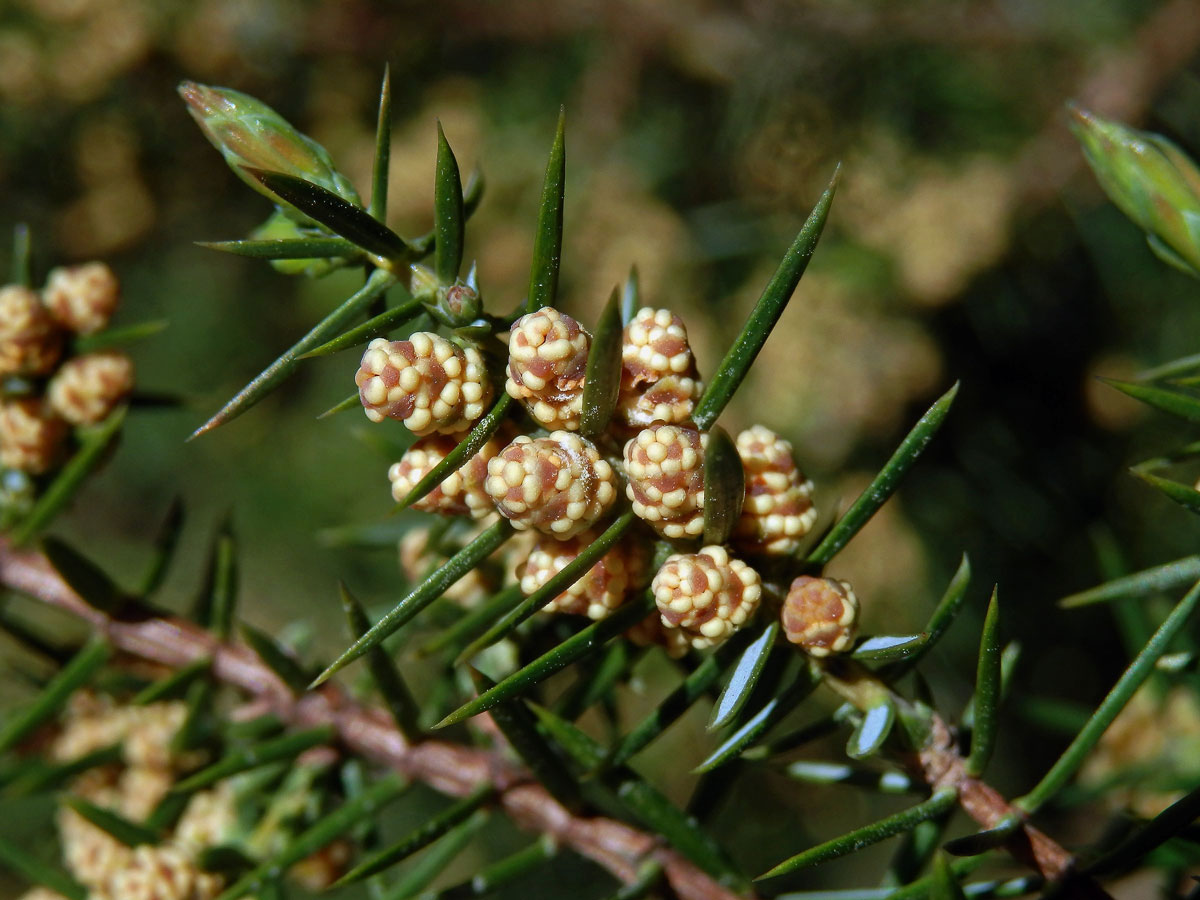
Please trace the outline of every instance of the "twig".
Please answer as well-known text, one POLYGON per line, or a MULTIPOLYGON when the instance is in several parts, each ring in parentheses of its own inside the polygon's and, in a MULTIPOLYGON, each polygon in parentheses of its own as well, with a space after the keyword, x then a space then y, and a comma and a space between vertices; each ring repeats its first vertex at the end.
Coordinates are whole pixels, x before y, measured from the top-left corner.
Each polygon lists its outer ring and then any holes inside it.
MULTIPOLYGON (((927 745, 918 756, 924 780, 934 789, 953 788, 957 793, 962 810, 985 830, 995 829, 1011 817, 1022 815, 1000 793, 979 779, 969 775, 950 728, 943 720, 935 716, 933 720, 933 732, 927 745)), ((1108 898, 1108 894, 1089 878, 1075 876, 1075 857, 1047 835, 1028 823, 1024 823, 1003 844, 1015 858, 1034 869, 1049 882, 1065 882, 1064 896, 1083 898, 1108 898)))
POLYGON ((605 868, 622 883, 635 884, 648 859, 659 863, 679 900, 754 900, 723 887, 652 835, 609 818, 574 815, 561 805, 524 770, 497 753, 431 740, 408 743, 384 710, 360 705, 334 683, 296 697, 244 644, 221 642, 194 623, 172 618, 115 619, 85 604, 39 553, 14 549, 6 539, 0 539, 0 584, 82 618, 122 652, 175 669, 202 658, 211 658, 211 672, 220 682, 240 689, 252 698, 251 702, 295 727, 309 728, 332 723, 343 746, 355 755, 418 780, 447 795, 464 797, 484 782, 496 785, 504 811, 519 828, 546 834, 605 868))
MULTIPOLYGON (((985 830, 992 830, 1015 818, 1021 823, 1001 844, 1015 859, 1033 869, 1049 883, 1059 883, 1062 889, 1058 896, 1075 900, 1112 900, 1094 879, 1076 873, 1076 858, 1046 834, 1028 823, 1023 813, 992 787, 968 772, 966 762, 958 747, 953 730, 940 716, 933 714, 929 736, 925 744, 908 765, 913 777, 924 781, 934 793, 951 789, 957 796, 960 809, 985 830)), ((866 668, 851 661, 836 661, 822 665, 824 683, 841 697, 860 709, 868 709, 881 695, 888 694, 897 705, 907 703, 866 668)))

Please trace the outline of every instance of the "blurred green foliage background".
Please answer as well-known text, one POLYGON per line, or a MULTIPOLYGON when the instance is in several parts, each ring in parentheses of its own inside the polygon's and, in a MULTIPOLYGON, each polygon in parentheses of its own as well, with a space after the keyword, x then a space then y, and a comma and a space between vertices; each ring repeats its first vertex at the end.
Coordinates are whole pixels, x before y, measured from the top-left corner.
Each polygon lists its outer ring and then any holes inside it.
MULTIPOLYGON (((465 171, 478 164, 488 185, 467 240, 489 307, 507 311, 525 290, 538 188, 559 105, 567 108, 568 184, 562 296, 567 309, 587 324, 632 263, 639 267, 645 300, 684 315, 702 372, 711 370, 839 159, 844 173, 828 229, 807 276, 724 424, 733 429, 761 420, 793 441, 827 518, 856 495, 917 415, 956 378, 964 384, 948 425, 898 496, 838 559, 831 572, 852 581, 864 602, 867 632, 918 629, 964 550, 976 568, 976 625, 993 581, 1007 601, 1006 631, 1026 649, 1011 718, 1045 733, 1000 759, 999 786, 1024 788, 1061 747, 1070 707, 1047 707, 1042 696, 1093 705, 1126 660, 1109 610, 1057 611, 1055 600, 1125 567, 1138 568, 1185 554, 1200 535, 1193 518, 1124 473, 1129 464, 1179 441, 1178 427, 1097 382, 1196 351, 1200 287, 1156 261, 1138 231, 1100 195, 1065 127, 1064 101, 1170 135, 1193 154, 1200 152, 1200 18, 1187 0, 812 2, 681 0, 533 0, 421 3, 360 0, 12 0, 0 6, 0 225, 31 224, 40 267, 103 257, 116 268, 126 289, 118 324, 166 316, 171 328, 134 349, 142 389, 183 393, 185 408, 133 415, 119 453, 59 527, 117 574, 134 571, 173 495, 188 502, 187 552, 170 580, 179 605, 194 591, 206 537, 228 511, 244 544, 244 615, 260 626, 309 625, 326 651, 337 646, 336 579, 383 606, 400 596, 394 539, 413 519, 388 519, 387 444, 401 426, 373 428, 355 412, 317 423, 313 417, 352 390, 353 353, 306 364, 284 389, 233 424, 186 444, 189 432, 359 282, 352 272, 309 283, 192 244, 244 236, 270 209, 233 177, 187 116, 173 89, 184 77, 257 95, 325 145, 366 195, 382 65, 391 64, 396 115, 389 220, 403 234, 423 232, 431 222, 435 119, 439 117, 465 171), (380 539, 374 551, 346 542, 368 524, 380 539)), ((964 699, 972 681, 975 633, 969 618, 939 657, 938 696, 964 699)), ((772 858, 769 815, 732 841, 772 858)), ((859 818, 841 807, 817 831, 826 836, 859 818)))

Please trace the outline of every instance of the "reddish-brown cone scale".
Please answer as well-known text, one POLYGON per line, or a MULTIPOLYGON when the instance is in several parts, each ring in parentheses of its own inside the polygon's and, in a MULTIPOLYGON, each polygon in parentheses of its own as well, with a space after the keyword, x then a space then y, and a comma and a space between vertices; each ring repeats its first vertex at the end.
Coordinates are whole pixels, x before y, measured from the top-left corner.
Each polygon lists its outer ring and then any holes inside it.
POLYGON ((703 460, 707 437, 694 429, 671 425, 662 425, 644 429, 626 443, 624 450, 624 469, 628 479, 626 494, 632 502, 634 513, 666 538, 678 539, 699 536, 703 530, 704 479, 703 460))
POLYGON ((418 436, 434 433, 456 433, 467 429, 483 414, 492 398, 492 390, 481 355, 473 348, 464 348, 432 332, 415 332, 408 340, 391 342, 382 338, 373 340, 368 346, 355 379, 366 414, 374 423, 389 418, 399 419, 418 436))
MULTIPOLYGON (((582 615, 598 621, 625 602, 631 591, 643 585, 648 561, 645 543, 628 540, 618 543, 576 582, 544 607, 544 611, 582 615)), ((564 541, 541 537, 518 569, 521 590, 528 596, 540 588, 574 559, 596 539, 596 533, 588 531, 564 541)))
POLYGON ((798 469, 793 459, 791 445, 772 431, 759 424, 737 435, 736 444, 745 474, 745 499, 741 515, 733 535, 734 544, 747 553, 771 555, 790 555, 796 552, 801 538, 808 534, 816 520, 817 511, 811 500, 813 485, 798 469))
POLYGON ((855 637, 859 606, 856 596, 848 583, 834 579, 800 576, 792 582, 781 613, 782 624, 787 639, 814 657, 824 657, 850 649, 855 637))
POLYGON ((726 640, 752 616, 758 606, 762 594, 761 580, 757 572, 742 561, 730 557, 723 546, 709 546, 694 554, 676 554, 669 557, 653 579, 652 590, 664 627, 681 629, 693 647, 702 648, 713 646, 726 640))
POLYGON ((548 306, 538 311, 521 317, 513 324, 508 342, 509 354, 507 393, 524 404, 535 420, 549 430, 578 430, 581 421, 583 386, 590 345, 590 336, 575 319, 548 306))
POLYGON ((560 539, 572 538, 597 521, 611 506, 616 498, 617 477, 609 463, 601 457, 593 444, 575 433, 557 431, 544 438, 518 437, 488 463, 488 477, 485 485, 497 508, 518 530, 531 528, 560 539))
MULTIPOLYGON (((449 515, 469 515, 475 518, 481 518, 493 512, 494 506, 484 487, 487 476, 487 462, 498 454, 501 448, 500 442, 493 437, 460 468, 452 472, 425 496, 411 505, 413 509, 449 515)), ((393 497, 397 502, 403 502, 424 476, 439 464, 458 445, 459 439, 446 435, 431 435, 417 441, 388 471, 393 497)))

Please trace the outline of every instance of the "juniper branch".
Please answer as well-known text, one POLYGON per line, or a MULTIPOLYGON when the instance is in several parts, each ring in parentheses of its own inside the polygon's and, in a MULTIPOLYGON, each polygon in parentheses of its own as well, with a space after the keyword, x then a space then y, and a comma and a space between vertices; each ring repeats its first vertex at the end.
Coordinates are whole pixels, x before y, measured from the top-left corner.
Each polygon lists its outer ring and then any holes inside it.
POLYGON ((341 745, 350 753, 425 783, 447 796, 466 797, 482 783, 490 783, 498 793, 498 803, 518 828, 541 833, 598 864, 626 885, 637 885, 647 863, 659 864, 679 900, 755 900, 752 896, 732 893, 652 835, 609 818, 573 814, 556 801, 525 769, 508 761, 502 754, 433 740, 407 742, 386 710, 359 704, 333 682, 298 696, 245 644, 221 641, 197 625, 184 620, 132 614, 125 610, 118 619, 87 605, 54 570, 40 553, 16 549, 8 539, 0 539, 0 585, 80 617, 120 652, 176 669, 208 658, 214 678, 251 696, 252 701, 292 727, 303 729, 332 726, 341 745))
MULTIPOLYGON (((1033 869, 1048 882, 1059 882, 1062 886, 1060 897, 1075 900, 1112 900, 1092 878, 1076 874, 1076 858, 1053 839, 1029 823, 1025 814, 990 785, 969 773, 967 759, 961 754, 953 729, 938 714, 930 714, 930 735, 914 758, 909 761, 912 777, 922 779, 933 792, 955 791, 961 810, 985 830, 1003 827, 1015 819, 1022 822, 1002 843, 1014 858, 1033 869)), ((827 665, 823 682, 844 699, 861 708, 867 707, 876 701, 880 691, 891 691, 864 668, 853 662, 827 665)), ((893 695, 895 703, 904 704, 903 698, 893 695)))

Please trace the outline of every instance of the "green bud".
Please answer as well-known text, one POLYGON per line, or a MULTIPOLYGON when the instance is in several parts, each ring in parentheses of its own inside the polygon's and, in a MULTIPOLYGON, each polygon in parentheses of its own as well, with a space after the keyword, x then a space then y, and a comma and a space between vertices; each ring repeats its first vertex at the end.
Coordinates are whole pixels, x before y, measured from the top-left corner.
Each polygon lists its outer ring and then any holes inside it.
POLYGON ((431 316, 441 324, 451 328, 467 328, 481 315, 483 301, 474 285, 459 280, 448 286, 437 283, 435 275, 424 266, 413 265, 412 293, 415 298, 420 299, 431 316))
MULTIPOLYGON (((288 240, 309 238, 322 233, 302 226, 287 214, 292 211, 284 206, 276 209, 268 219, 249 234, 252 240, 288 240)), ((322 277, 341 265, 342 260, 318 258, 304 258, 300 259, 275 259, 270 261, 270 265, 278 272, 288 275, 304 275, 311 278, 322 277)))
POLYGON ((474 288, 459 281, 449 287, 439 288, 438 302, 454 320, 458 324, 465 324, 474 320, 479 316, 482 306, 480 296, 474 288))
POLYGON ((430 303, 435 302, 440 285, 436 276, 430 268, 421 264, 411 264, 410 269, 410 292, 413 297, 424 303, 430 303))
MULTIPOLYGON (((185 81, 178 88, 191 114, 209 140, 223 155, 227 163, 244 182, 277 203, 282 202, 260 183, 245 173, 242 166, 290 175, 320 186, 361 208, 361 201, 351 182, 335 168, 327 151, 319 144, 298 131, 267 105, 250 96, 234 90, 207 86, 185 81)), ((290 217, 301 215, 283 205, 290 217)))
POLYGON ((423 264, 411 264, 410 292, 414 298, 420 300, 430 315, 441 324, 451 328, 467 328, 481 315, 482 301, 477 287, 474 265, 465 282, 457 279, 453 285, 442 285, 433 270, 423 264))
POLYGON ((1072 130, 1082 145, 1085 156, 1105 192, 1120 209, 1145 231, 1152 250, 1164 260, 1196 277, 1200 277, 1200 172, 1193 161, 1174 144, 1162 136, 1129 128, 1118 123, 1102 119, 1084 110, 1072 108, 1072 130))

